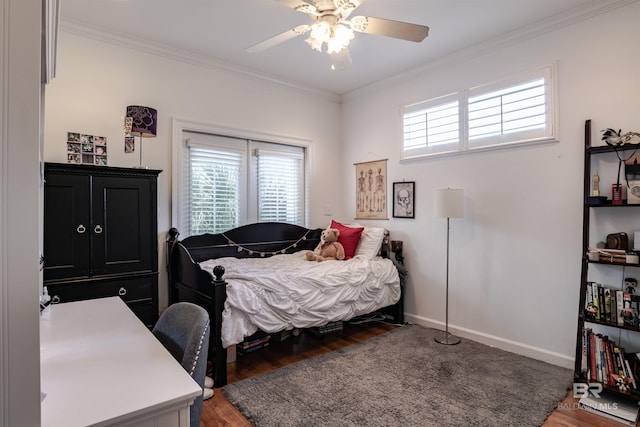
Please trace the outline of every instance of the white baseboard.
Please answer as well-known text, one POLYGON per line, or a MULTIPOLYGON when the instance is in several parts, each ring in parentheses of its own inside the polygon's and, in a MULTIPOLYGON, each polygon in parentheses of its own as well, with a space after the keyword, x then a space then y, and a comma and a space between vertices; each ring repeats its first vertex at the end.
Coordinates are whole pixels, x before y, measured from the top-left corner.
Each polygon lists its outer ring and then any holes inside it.
MULTIPOLYGON (((457 336, 475 341, 507 351, 529 357, 573 370, 574 368, 574 358, 572 357, 532 346, 522 343, 487 334, 466 328, 462 328, 449 324, 449 332, 457 336)), ((404 313, 405 321, 426 327, 444 330, 446 325, 443 322, 406 313, 404 313)))

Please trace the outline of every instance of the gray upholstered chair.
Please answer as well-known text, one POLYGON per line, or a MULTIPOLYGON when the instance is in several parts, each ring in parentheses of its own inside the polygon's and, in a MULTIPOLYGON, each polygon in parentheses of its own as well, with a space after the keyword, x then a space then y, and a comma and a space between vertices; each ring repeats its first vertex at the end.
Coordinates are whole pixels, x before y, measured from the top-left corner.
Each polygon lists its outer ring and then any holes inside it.
MULTIPOLYGON (((208 313, 203 307, 187 302, 180 302, 171 305, 162 313, 152 332, 198 384, 202 388, 204 384, 206 374, 208 347, 210 330, 208 313)), ((190 427, 199 427, 201 416, 203 399, 201 394, 194 402, 190 409, 190 427)))

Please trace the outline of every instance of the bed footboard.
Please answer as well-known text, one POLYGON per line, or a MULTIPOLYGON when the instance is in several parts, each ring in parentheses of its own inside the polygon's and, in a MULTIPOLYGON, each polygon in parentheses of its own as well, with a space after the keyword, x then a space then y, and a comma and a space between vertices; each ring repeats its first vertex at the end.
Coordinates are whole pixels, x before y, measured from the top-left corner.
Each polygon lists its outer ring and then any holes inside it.
POLYGON ((189 302, 199 305, 206 309, 210 317, 210 328, 211 328, 208 359, 213 360, 214 368, 214 382, 217 387, 227 385, 227 372, 226 367, 227 351, 222 345, 221 337, 222 315, 226 298, 226 283, 222 278, 225 269, 218 265, 214 270, 215 278, 207 271, 200 268, 199 264, 193 260, 188 250, 177 239, 178 235, 177 230, 173 229, 169 232, 168 247, 168 270, 170 287, 169 304, 177 302, 189 302))
POLYGON ((226 283, 222 277, 225 268, 219 267, 214 268, 214 275, 200 268, 199 262, 209 259, 228 257, 244 258, 257 257, 268 257, 276 254, 297 252, 303 250, 313 250, 320 241, 322 229, 310 229, 292 224, 267 222, 250 224, 217 234, 206 234, 188 237, 180 241, 178 229, 170 228, 167 240, 168 259, 167 264, 169 279, 169 304, 182 301, 195 303, 205 308, 209 314, 211 323, 210 346, 214 367, 214 381, 216 388, 227 384, 227 375, 226 366, 227 356, 221 340, 222 314, 226 297, 226 283))

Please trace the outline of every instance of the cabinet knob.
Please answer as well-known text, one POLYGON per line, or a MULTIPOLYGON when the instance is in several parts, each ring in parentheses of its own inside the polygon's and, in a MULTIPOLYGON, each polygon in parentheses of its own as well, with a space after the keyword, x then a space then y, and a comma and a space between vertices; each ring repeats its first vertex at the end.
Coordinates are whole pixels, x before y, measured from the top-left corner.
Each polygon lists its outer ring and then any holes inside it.
POLYGON ((60 298, 58 295, 54 295, 53 297, 52 295, 51 302, 52 304, 56 304, 60 302, 61 299, 60 298))
POLYGON ((85 229, 84 225, 80 224, 77 228, 77 232, 80 234, 84 233, 86 231, 86 227, 85 229))
POLYGON ((122 296, 126 295, 127 291, 124 287, 121 287, 118 292, 119 295, 122 296))
POLYGON ((97 234, 101 234, 102 232, 103 231, 101 226, 100 225, 96 225, 94 229, 94 232, 97 234))

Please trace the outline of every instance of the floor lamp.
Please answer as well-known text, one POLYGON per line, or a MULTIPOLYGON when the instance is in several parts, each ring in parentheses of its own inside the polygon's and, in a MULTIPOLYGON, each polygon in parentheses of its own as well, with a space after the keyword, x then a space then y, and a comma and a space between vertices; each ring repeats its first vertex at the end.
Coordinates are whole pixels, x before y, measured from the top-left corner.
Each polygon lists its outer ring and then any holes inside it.
POLYGON ((437 337, 433 339, 437 342, 446 345, 454 345, 460 343, 460 338, 450 334, 448 328, 448 314, 449 304, 448 300, 449 288, 449 250, 450 218, 461 218, 464 216, 463 201, 463 189, 439 189, 436 194, 435 205, 435 212, 437 217, 447 218, 447 246, 446 269, 446 305, 445 328, 443 337, 437 337))

